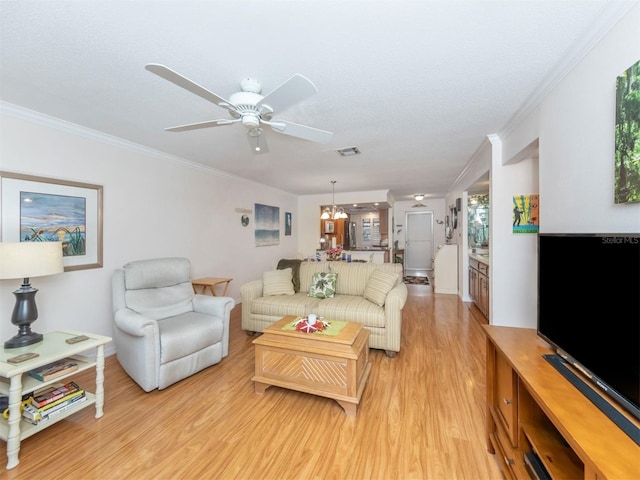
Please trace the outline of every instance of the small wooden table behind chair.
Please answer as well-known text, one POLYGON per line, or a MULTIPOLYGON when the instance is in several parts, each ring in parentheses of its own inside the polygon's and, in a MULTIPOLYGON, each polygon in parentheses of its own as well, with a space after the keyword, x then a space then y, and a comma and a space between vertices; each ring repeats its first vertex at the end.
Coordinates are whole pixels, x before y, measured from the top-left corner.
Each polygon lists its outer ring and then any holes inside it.
POLYGON ((229 284, 232 280, 232 278, 203 277, 198 279, 192 280, 192 284, 194 291, 194 293, 198 293, 196 286, 202 286, 202 294, 205 294, 207 287, 213 296, 217 296, 214 289, 214 286, 220 284, 225 284, 222 296, 226 296, 226 294, 229 284))

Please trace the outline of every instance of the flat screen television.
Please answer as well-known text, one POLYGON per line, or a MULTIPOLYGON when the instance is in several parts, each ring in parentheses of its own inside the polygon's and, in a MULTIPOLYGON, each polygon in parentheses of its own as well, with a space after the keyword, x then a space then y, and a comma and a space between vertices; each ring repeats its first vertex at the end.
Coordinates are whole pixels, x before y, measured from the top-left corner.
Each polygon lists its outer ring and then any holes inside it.
POLYGON ((615 401, 634 416, 640 420, 640 233, 626 234, 577 234, 539 233, 538 238, 538 307, 537 332, 567 361, 590 378, 590 385, 615 401))

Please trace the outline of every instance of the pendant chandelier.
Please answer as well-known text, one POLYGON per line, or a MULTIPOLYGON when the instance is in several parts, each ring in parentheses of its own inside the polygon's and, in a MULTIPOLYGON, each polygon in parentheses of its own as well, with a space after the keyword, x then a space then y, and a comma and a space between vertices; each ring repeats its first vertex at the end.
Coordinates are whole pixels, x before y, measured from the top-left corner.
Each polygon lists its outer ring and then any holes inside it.
POLYGON ((335 186, 336 180, 331 181, 332 185, 332 208, 325 207, 322 213, 320 218, 324 220, 333 219, 333 220, 342 219, 347 219, 348 215, 344 211, 343 207, 337 207, 335 203, 335 186))

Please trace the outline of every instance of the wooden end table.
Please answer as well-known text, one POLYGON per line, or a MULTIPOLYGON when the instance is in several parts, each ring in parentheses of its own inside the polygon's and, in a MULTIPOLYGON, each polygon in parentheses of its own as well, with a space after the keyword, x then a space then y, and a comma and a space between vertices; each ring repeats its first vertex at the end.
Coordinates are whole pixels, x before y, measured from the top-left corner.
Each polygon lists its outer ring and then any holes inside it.
POLYGON ((11 469, 18 465, 21 441, 51 425, 90 405, 95 404, 95 418, 103 417, 104 391, 104 345, 111 341, 110 337, 74 331, 58 331, 45 333, 42 341, 25 347, 0 351, 0 394, 7 395, 9 403, 9 416, 8 421, 0 417, 0 439, 7 442, 7 469, 11 469), (65 383, 69 377, 88 369, 96 369, 96 393, 85 392, 87 400, 57 416, 37 425, 33 425, 22 419, 21 408, 22 396, 58 382, 65 383), (67 357, 73 358, 79 365, 79 369, 50 380, 42 382, 31 377, 28 371, 67 357), (8 359, 24 353, 37 353, 38 357, 16 364, 10 363, 8 359), (87 335, 87 339, 78 343, 68 344, 66 340, 80 335, 87 335), (96 350, 91 358, 80 354, 96 350))
POLYGON ((214 286, 225 283, 225 285, 222 296, 225 296, 230 282, 234 279, 231 278, 206 277, 198 279, 192 280, 192 284, 195 294, 199 293, 196 289, 197 286, 202 286, 202 294, 204 294, 208 288, 213 296, 217 296, 214 290, 214 286))
POLYGON ((286 316, 265 329, 262 335, 253 341, 255 348, 255 374, 252 378, 256 394, 263 394, 271 385, 326 397, 336 400, 348 416, 355 416, 371 369, 371 364, 368 359, 368 343, 369 331, 360 324, 348 321, 338 335, 334 336, 283 330, 286 325, 295 321, 296 316, 286 316))

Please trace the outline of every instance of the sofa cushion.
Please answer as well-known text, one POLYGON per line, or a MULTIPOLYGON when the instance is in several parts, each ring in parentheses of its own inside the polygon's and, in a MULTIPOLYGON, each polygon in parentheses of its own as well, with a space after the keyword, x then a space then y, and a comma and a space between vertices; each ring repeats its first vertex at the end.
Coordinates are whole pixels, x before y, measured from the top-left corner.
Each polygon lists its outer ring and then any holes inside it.
POLYGON ((300 259, 282 259, 278 262, 277 269, 281 269, 292 268, 292 280, 294 287, 294 292, 297 293, 300 291, 300 273, 299 273, 301 261, 300 259))
POLYGON ((313 282, 313 275, 317 272, 329 272, 328 264, 332 262, 310 262, 306 261, 301 263, 300 268, 300 292, 308 292, 313 282))
POLYGON ((338 281, 336 287, 336 294, 357 295, 362 295, 364 291, 368 277, 376 267, 372 264, 339 262, 328 262, 330 271, 338 274, 338 281))
POLYGON ((316 313, 315 309, 318 305, 320 301, 318 298, 310 297, 303 291, 292 296, 265 296, 254 299, 246 308, 251 308, 251 314, 281 317, 287 315, 304 316, 309 313, 316 313))
POLYGON ((326 319, 333 320, 356 322, 369 327, 385 327, 385 309, 373 303, 361 296, 341 295, 334 296, 336 297, 321 300, 315 312, 326 319))
POLYGON ((388 292, 395 286, 398 281, 398 275, 380 270, 375 270, 368 279, 363 296, 367 299, 380 306, 383 306, 388 292))
POLYGON ((292 278, 292 268, 285 268, 287 269, 270 271, 263 273, 263 296, 286 295, 292 295, 295 293, 292 278))
POLYGON ((307 296, 319 298, 331 298, 335 296, 336 289, 337 275, 336 273, 317 272, 313 276, 313 282, 307 296))

